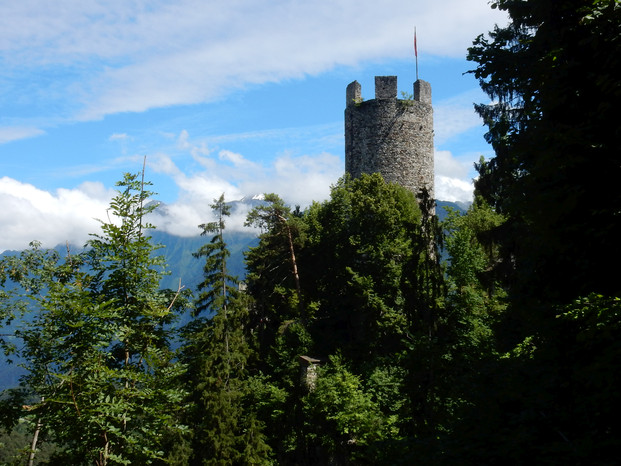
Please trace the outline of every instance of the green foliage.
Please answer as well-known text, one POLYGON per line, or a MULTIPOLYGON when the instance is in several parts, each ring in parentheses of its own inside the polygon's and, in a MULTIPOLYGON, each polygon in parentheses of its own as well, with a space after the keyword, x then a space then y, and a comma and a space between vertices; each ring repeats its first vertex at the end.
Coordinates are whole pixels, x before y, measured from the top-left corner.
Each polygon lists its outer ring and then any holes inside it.
POLYGON ((353 104, 357 107, 359 107, 363 104, 364 100, 364 98, 360 97, 361 98, 356 98, 352 99, 353 104))
MULTIPOLYGON (((248 216, 248 223, 262 229, 259 245, 248 252, 248 292, 240 292, 238 280, 228 273, 225 221, 230 212, 223 196, 213 202, 216 221, 201 225, 202 236, 212 236, 194 255, 205 262, 193 319, 184 329, 179 363, 170 349, 169 325, 185 298, 181 288, 175 292, 158 290, 164 264, 144 232, 151 227, 142 217, 152 208, 141 181, 129 175, 119 185, 124 188, 112 202, 111 222, 102 224, 102 234, 94 236, 87 254, 60 255, 35 248, 0 263, 2 275, 24 286, 22 305, 36 308, 33 322, 19 329, 29 370, 24 382, 31 392, 14 392, 0 407, 13 421, 24 414, 20 406, 29 403, 28 418, 60 445, 53 460, 66 463, 127 464, 131 463, 206 464, 399 464, 419 459, 432 462, 447 455, 443 448, 463 426, 458 421, 477 400, 470 391, 486 362, 527 366, 532 359, 515 350, 497 358, 490 348, 490 324, 500 306, 495 284, 486 277, 498 254, 496 247, 482 246, 478 238, 501 223, 501 218, 479 203, 465 217, 449 216, 447 247, 453 262, 447 271, 448 289, 444 285, 436 248, 441 242, 431 200, 423 195, 419 203, 410 192, 373 174, 355 180, 345 177, 333 187, 330 199, 303 212, 291 210, 274 194, 248 216), (300 362, 315 359, 316 380, 308 382, 300 362)), ((21 307, 7 297, 7 312, 18 315, 21 307)))
POLYGON ((406 297, 402 286, 407 277, 407 263, 412 260, 413 236, 421 217, 416 201, 410 192, 396 185, 385 183, 379 174, 354 179, 343 178, 333 187, 330 200, 312 205, 306 215, 308 244, 301 259, 306 264, 309 300, 315 303, 313 331, 317 336, 316 344, 323 355, 334 353, 338 348, 348 360, 362 363, 371 354, 378 356, 397 352, 404 335, 406 316, 404 309, 406 297))
POLYGON ((285 322, 299 321, 303 323, 307 320, 309 308, 302 293, 297 251, 305 241, 304 224, 298 214, 294 213, 276 194, 265 194, 265 204, 257 207, 248 214, 246 225, 261 228, 259 245, 249 250, 246 255, 248 292, 254 299, 250 325, 256 333, 259 355, 262 360, 268 360, 272 355, 271 349, 280 334, 285 322))
MULTIPOLYGON (((20 420, 19 424, 11 431, 6 433, 0 430, 0 463, 4 466, 21 466, 27 463, 30 453, 30 447, 32 440, 32 433, 29 432, 33 426, 27 426, 32 420, 24 418, 20 420)), ((36 465, 43 464, 47 465, 57 448, 55 445, 41 438, 37 445, 36 453, 33 464, 36 465)))
POLYGON ((439 241, 429 199, 421 200, 427 211, 422 215, 413 193, 397 185, 385 183, 379 174, 353 179, 346 177, 333 186, 330 199, 296 215, 270 196, 268 205, 259 211, 264 231, 259 245, 248 254, 248 288, 262 314, 260 331, 271 327, 271 333, 258 331, 258 344, 261 349, 258 365, 269 388, 285 395, 278 404, 279 420, 285 427, 271 428, 273 420, 261 410, 261 420, 266 424, 278 462, 282 464, 393 462, 399 457, 398 451, 408 442, 408 432, 421 432, 410 422, 415 411, 421 411, 420 400, 431 410, 436 410, 438 379, 428 376, 438 372, 437 363, 419 362, 419 358, 441 358, 443 353, 436 334, 439 322, 442 282, 435 246, 439 241), (319 358, 325 365, 319 373, 315 390, 310 390, 300 379, 300 356, 319 358), (293 263, 299 272, 296 280, 293 263))
POLYGON ((190 373, 191 379, 194 384, 193 443, 193 461, 200 461, 204 464, 240 464, 246 462, 254 464, 266 463, 270 450, 265 444, 260 425, 255 421, 254 408, 246 404, 246 397, 250 395, 247 379, 248 375, 246 366, 249 355, 249 347, 243 330, 247 317, 247 308, 242 301, 229 305, 226 317, 219 309, 212 319, 204 323, 204 330, 192 336, 194 342, 201 341, 204 351, 197 359, 200 365, 190 373))
POLYGON ((444 243, 449 259, 446 269, 448 288, 448 300, 453 307, 476 314, 482 312, 487 312, 500 305, 499 300, 504 298, 504 291, 495 280, 494 269, 499 260, 499 253, 498 246, 492 241, 487 241, 487 236, 489 232, 500 227, 504 221, 503 216, 493 211, 480 197, 475 202, 464 216, 454 211, 449 212, 442 226, 446 234, 444 243))
POLYGON ((563 307, 558 319, 562 322, 563 333, 566 338, 565 354, 560 355, 564 379, 565 403, 559 411, 563 418, 563 428, 576 449, 576 457, 589 458, 598 453, 612 464, 615 460, 620 435, 616 413, 621 405, 621 377, 617 368, 621 352, 621 298, 591 294, 563 307))
POLYGON ((447 457, 463 464, 490 464, 510 460, 520 464, 530 462, 534 456, 544 464, 589 464, 595 456, 600 464, 616 464, 619 431, 616 416, 621 402, 618 389, 621 383, 616 366, 621 350, 619 343, 619 298, 593 294, 555 309, 557 325, 552 335, 550 330, 526 337, 507 352, 487 355, 468 397, 470 405, 462 408, 461 417, 447 443, 448 449, 447 457))
POLYGON ((291 427, 290 397, 292 392, 291 387, 283 387, 280 379, 269 377, 260 373, 247 377, 247 392, 245 398, 245 405, 255 414, 256 418, 262 422, 262 431, 265 436, 265 441, 269 442, 274 454, 281 458, 291 452, 295 450, 296 434, 291 427))
POLYGON ((67 255, 63 262, 54 252, 40 250, 36 245, 18 258, 11 258, 4 264, 12 280, 22 287, 22 305, 27 306, 34 315, 14 332, 23 342, 22 355, 27 371, 21 382, 37 400, 27 409, 62 449, 55 453, 56 460, 76 464, 86 461, 101 465, 139 463, 146 465, 163 458, 161 447, 166 435, 184 430, 171 407, 182 400, 183 390, 172 383, 183 368, 173 361, 165 326, 173 321, 176 307, 180 304, 169 292, 158 290, 164 263, 152 254, 154 248, 143 230, 151 227, 143 218, 152 208, 142 206, 148 196, 137 176, 127 175, 118 185, 123 188, 111 202, 110 213, 113 220, 102 224, 102 232, 89 242, 90 249, 85 255, 67 255))
POLYGON ((616 116, 621 99, 618 77, 621 15, 621 5, 618 0, 573 0, 560 3, 550 0, 498 0, 493 5, 509 13, 512 22, 504 28, 496 27, 487 37, 479 36, 469 50, 468 59, 478 63, 474 73, 494 103, 476 107, 489 129, 486 137, 495 149, 495 158, 478 166, 480 176, 476 183, 477 190, 497 212, 507 215, 507 221, 495 234, 501 249, 504 268, 499 270, 518 295, 547 301, 568 300, 594 291, 616 294, 620 291, 619 281, 607 272, 608 264, 621 259, 621 223, 616 220, 621 197, 615 186, 621 174, 617 153, 620 131, 616 116), (596 244, 605 254, 595 252, 586 244, 596 244))
POLYGON ((184 357, 190 367, 185 379, 195 384, 189 400, 194 408, 190 413, 190 421, 193 426, 192 462, 204 464, 265 464, 268 460, 270 448, 265 444, 260 424, 256 420, 253 412, 244 401, 248 394, 247 365, 251 352, 246 329, 248 324, 248 299, 238 291, 236 278, 227 274, 227 259, 230 255, 224 241, 225 219, 231 213, 222 196, 211 206, 216 215, 216 222, 200 225, 203 235, 214 233, 211 241, 200 248, 195 257, 205 257, 204 279, 199 285, 200 293, 197 304, 198 311, 208 310, 214 314, 210 320, 199 319, 187 327, 184 357))
POLYGON ((588 464, 596 456, 601 464, 615 464, 618 433, 611 413, 619 410, 619 379, 611 358, 617 358, 619 281, 609 270, 621 257, 618 209, 621 199, 615 185, 621 173, 618 157, 619 126, 615 120, 621 97, 618 77, 621 6, 618 0, 573 0, 561 3, 548 0, 497 0, 492 5, 510 13, 511 24, 476 39, 467 57, 478 64, 473 72, 493 103, 475 106, 488 128, 486 137, 496 151, 492 160, 479 162, 476 191, 504 221, 490 224, 477 235, 490 262, 482 262, 462 226, 450 247, 466 259, 450 268, 456 279, 449 299, 461 307, 494 310, 498 284, 507 290, 507 307, 497 319, 488 320, 494 346, 480 356, 478 389, 467 391, 470 408, 464 406, 451 438, 451 454, 468 464, 536 461, 548 464, 588 464), (464 283, 479 285, 462 300, 464 283))
POLYGON ((369 446, 391 434, 389 426, 385 425, 385 420, 378 406, 372 399, 371 395, 365 392, 360 378, 349 371, 338 357, 331 357, 329 363, 319 369, 316 388, 303 400, 308 446, 310 450, 317 449, 321 452, 317 460, 324 463, 349 461, 358 462, 368 456, 369 446))
POLYGON ((413 106, 414 104, 414 94, 403 91, 401 93, 401 97, 403 97, 399 100, 399 104, 404 108, 408 108, 413 106))
POLYGON ((198 288, 200 292, 196 307, 197 313, 214 308, 226 310, 227 304, 238 296, 238 283, 236 278, 228 274, 227 263, 230 253, 224 241, 225 217, 230 216, 230 207, 224 202, 224 194, 210 206, 216 215, 216 221, 199 225, 202 230, 201 235, 213 234, 212 240, 199 248, 194 257, 198 258, 205 257, 203 272, 203 281, 199 283, 198 288))

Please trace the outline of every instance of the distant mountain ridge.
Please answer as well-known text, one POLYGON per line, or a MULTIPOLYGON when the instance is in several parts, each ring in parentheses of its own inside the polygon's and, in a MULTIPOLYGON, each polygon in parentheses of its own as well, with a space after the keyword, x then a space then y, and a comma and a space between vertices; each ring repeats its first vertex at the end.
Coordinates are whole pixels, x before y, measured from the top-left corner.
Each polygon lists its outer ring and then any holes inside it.
MULTIPOLYGON (((182 284, 185 288, 194 290, 203 277, 203 271, 204 259, 198 259, 192 256, 200 247, 212 238, 204 236, 183 237, 156 230, 151 233, 154 243, 164 246, 157 252, 165 256, 169 273, 163 280, 161 284, 162 288, 176 289, 180 279, 182 284)), ((231 274, 241 279, 245 274, 244 253, 248 248, 258 244, 258 238, 256 232, 250 230, 246 232, 224 232, 224 239, 231 254, 227 265, 231 274)))

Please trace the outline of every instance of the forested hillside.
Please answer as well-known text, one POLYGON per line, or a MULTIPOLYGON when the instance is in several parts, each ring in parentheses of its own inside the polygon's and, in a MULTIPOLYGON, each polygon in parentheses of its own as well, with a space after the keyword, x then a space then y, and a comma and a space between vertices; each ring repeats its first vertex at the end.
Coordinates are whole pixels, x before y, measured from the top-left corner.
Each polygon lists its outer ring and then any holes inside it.
POLYGON ((202 268, 193 288, 159 288, 166 262, 149 221, 151 192, 139 175, 125 175, 111 204, 111 222, 103 223, 84 253, 61 253, 36 246, 0 261, 0 309, 3 325, 34 309, 33 317, 14 330, 23 343, 13 349, 5 337, 3 349, 23 357, 26 373, 20 386, 4 392, 0 401, 3 434, 0 461, 7 464, 143 464, 391 464, 614 464, 618 463, 621 336, 621 288, 612 267, 621 259, 618 179, 621 171, 618 149, 621 88, 618 77, 621 6, 619 0, 571 1, 499 0, 491 4, 510 13, 512 24, 478 37, 468 52, 476 75, 492 103, 477 105, 496 155, 479 163, 475 202, 466 213, 454 212, 439 222, 424 191, 418 196, 375 175, 339 179, 327 200, 303 210, 292 208, 273 192, 247 216, 247 224, 260 229, 259 241, 247 251, 243 284, 233 271, 227 223, 231 208, 223 196, 212 203, 215 220, 201 225, 202 241, 193 254, 202 268), (193 319, 181 326, 178 318, 189 313, 193 319))

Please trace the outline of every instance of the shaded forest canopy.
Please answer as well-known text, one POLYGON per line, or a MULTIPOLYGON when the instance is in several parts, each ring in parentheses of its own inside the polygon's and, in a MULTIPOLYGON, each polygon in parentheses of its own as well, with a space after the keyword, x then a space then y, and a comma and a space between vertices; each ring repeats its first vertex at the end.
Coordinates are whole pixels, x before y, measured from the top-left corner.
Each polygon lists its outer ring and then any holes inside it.
POLYGON ((493 103, 477 105, 496 156, 479 162, 475 202, 465 214, 452 212, 441 223, 431 213, 432 201, 372 175, 338 180, 328 200, 302 211, 290 208, 274 193, 249 213, 247 223, 261 229, 258 243, 247 252, 244 283, 231 270, 226 224, 230 211, 224 197, 213 200, 214 221, 199 226, 204 240, 194 253, 203 270, 194 289, 159 287, 165 265, 149 224, 149 185, 138 175, 125 174, 109 209, 114 222, 103 223, 84 253, 76 254, 33 248, 0 261, 0 311, 4 326, 30 308, 35 316, 14 330, 24 343, 14 348, 4 336, 2 342, 7 358, 16 353, 24 359, 26 371, 20 386, 4 392, 0 401, 2 428, 0 462, 51 464, 533 464, 617 464, 620 433, 616 414, 620 404, 621 308, 619 280, 609 269, 621 259, 618 180, 620 176, 618 111, 621 92, 618 75, 621 5, 617 0, 496 0, 491 6, 508 11, 512 23, 477 38, 468 53, 476 76, 493 103), (181 313, 193 313, 188 325, 175 325, 181 313), (451 260, 441 263, 440 246, 451 260))

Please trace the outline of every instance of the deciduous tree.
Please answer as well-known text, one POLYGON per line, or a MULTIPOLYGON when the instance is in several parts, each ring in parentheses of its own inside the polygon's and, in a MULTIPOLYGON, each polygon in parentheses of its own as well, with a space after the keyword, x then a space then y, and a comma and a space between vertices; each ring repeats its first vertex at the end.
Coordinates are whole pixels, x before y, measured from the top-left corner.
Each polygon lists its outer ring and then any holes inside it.
POLYGON ((15 332, 23 342, 22 354, 27 372, 21 382, 35 397, 26 409, 38 420, 37 425, 63 448, 56 456, 67 464, 95 463, 99 465, 140 463, 149 464, 163 459, 162 447, 167 436, 184 429, 178 418, 176 406, 182 399, 183 391, 173 383, 181 370, 170 349, 167 327, 173 320, 181 301, 176 300, 176 292, 159 291, 159 280, 164 270, 162 257, 153 255, 154 248, 145 232, 151 227, 144 218, 155 206, 145 204, 151 193, 144 190, 144 184, 138 176, 127 174, 119 184, 120 190, 111 202, 109 221, 101 222, 102 231, 89 242, 89 251, 81 255, 68 253, 63 261, 57 254, 35 248, 22 254, 20 259, 12 262, 12 278, 23 287, 22 298, 34 317, 15 332))

